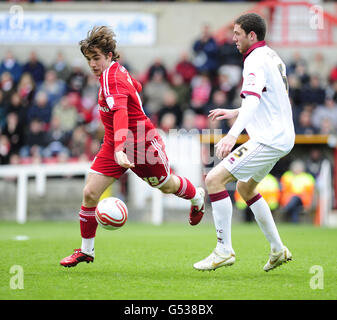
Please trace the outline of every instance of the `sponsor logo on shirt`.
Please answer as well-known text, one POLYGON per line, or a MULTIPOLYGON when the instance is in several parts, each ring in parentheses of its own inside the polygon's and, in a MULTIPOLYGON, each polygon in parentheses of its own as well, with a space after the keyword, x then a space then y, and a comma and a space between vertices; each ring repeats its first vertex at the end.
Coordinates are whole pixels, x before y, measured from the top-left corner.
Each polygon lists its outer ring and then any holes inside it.
POLYGON ((99 106, 99 110, 103 112, 110 112, 110 111, 109 107, 99 106))

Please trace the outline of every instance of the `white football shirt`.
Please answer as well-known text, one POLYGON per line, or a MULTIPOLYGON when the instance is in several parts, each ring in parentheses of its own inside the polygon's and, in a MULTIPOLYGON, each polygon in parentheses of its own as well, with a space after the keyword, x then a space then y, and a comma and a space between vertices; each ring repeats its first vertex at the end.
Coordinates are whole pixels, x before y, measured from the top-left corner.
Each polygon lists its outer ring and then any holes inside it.
POLYGON ((243 81, 241 97, 245 98, 248 95, 254 95, 260 98, 260 103, 256 112, 245 128, 251 140, 267 145, 279 150, 286 152, 290 151, 294 147, 295 135, 291 106, 288 95, 288 84, 286 76, 286 69, 285 65, 278 55, 262 41, 260 41, 251 47, 245 55, 243 74, 243 81))

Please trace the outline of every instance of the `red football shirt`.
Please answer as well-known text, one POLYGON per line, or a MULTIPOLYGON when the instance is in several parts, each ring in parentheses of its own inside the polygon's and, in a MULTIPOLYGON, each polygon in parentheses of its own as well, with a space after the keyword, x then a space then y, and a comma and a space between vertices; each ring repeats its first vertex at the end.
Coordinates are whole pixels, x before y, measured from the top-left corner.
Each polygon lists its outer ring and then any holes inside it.
POLYGON ((137 80, 133 79, 125 68, 117 62, 113 61, 109 67, 104 71, 100 77, 100 82, 101 86, 99 92, 98 101, 100 114, 105 130, 104 142, 114 146, 114 139, 113 112, 119 109, 127 109, 128 117, 128 128, 130 131, 125 142, 135 144, 150 138, 147 133, 151 130, 155 130, 154 126, 144 112, 141 99, 138 92, 141 92, 141 85, 137 80))

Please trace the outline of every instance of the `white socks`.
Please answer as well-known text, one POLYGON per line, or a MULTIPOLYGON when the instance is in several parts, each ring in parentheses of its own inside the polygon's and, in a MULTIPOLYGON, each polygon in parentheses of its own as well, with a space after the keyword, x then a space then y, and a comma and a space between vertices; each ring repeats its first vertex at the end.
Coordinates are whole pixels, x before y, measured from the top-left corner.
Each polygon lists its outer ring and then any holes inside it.
POLYGON ((82 238, 81 252, 82 252, 91 256, 94 257, 94 244, 95 238, 82 238))
POLYGON ((256 220, 260 228, 269 242, 271 246, 271 251, 275 253, 283 249, 283 244, 281 240, 277 229, 271 212, 269 207, 267 203, 259 193, 258 195, 246 202, 254 214, 256 220))
POLYGON ((231 236, 231 230, 232 208, 232 203, 227 191, 226 190, 221 192, 213 194, 209 194, 210 199, 212 207, 212 213, 218 241, 217 242, 216 250, 221 253, 225 255, 229 255, 235 252, 232 247, 231 236))
MULTIPOLYGON (((216 250, 221 253, 227 255, 235 252, 232 247, 231 236, 232 203, 227 191, 226 190, 215 194, 209 194, 212 207, 212 212, 218 240, 216 250)), ((283 248, 283 244, 281 240, 269 207, 267 203, 260 194, 247 201, 247 204, 251 209, 260 228, 269 242, 273 253, 281 251, 283 248)))
POLYGON ((190 200, 193 206, 198 206, 198 209, 202 209, 201 208, 204 203, 204 198, 205 194, 202 188, 196 188, 196 192, 195 196, 191 199, 190 200))

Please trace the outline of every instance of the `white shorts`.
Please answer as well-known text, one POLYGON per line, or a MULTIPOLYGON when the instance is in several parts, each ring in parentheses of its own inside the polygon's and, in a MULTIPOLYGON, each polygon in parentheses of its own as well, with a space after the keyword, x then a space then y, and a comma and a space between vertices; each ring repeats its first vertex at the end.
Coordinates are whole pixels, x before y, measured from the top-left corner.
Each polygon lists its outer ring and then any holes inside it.
POLYGON ((280 158, 284 157, 288 152, 281 151, 266 145, 249 140, 230 153, 227 157, 222 160, 221 164, 239 181, 247 182, 251 177, 255 182, 260 182, 271 170, 280 158))

